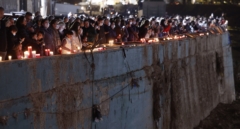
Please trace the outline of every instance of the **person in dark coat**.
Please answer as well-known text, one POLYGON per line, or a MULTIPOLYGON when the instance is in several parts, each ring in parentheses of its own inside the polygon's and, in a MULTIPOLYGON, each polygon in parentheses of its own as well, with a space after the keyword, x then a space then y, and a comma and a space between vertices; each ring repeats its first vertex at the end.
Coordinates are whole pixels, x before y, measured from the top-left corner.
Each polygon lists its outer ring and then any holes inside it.
POLYGON ((51 32, 48 28, 49 28, 49 21, 47 19, 43 19, 41 25, 40 31, 43 31, 44 33, 44 38, 43 38, 45 43, 45 47, 46 49, 50 49, 51 51, 55 51, 55 46, 53 40, 53 36, 51 32))
POLYGON ((19 36, 17 34, 18 29, 17 28, 15 25, 13 25, 9 27, 9 30, 7 36, 7 40, 8 44, 7 47, 8 45, 7 50, 7 55, 11 55, 12 57, 12 59, 17 59, 17 55, 16 55, 14 50, 16 46, 17 47, 21 42, 19 41, 21 41, 19 36))
POLYGON ((5 59, 7 52, 7 31, 6 27, 5 23, 6 24, 4 20, 3 21, 4 13, 4 8, 0 7, 0 55, 2 58, 2 60, 6 60, 5 59))
POLYGON ((89 24, 89 20, 85 20, 84 23, 84 27, 82 28, 83 30, 83 34, 82 39, 87 39, 87 42, 94 42, 96 37, 96 32, 94 28, 89 24))
POLYGON ((138 33, 139 39, 144 38, 145 38, 146 34, 147 34, 149 25, 149 21, 147 20, 146 20, 143 25, 139 28, 139 35, 138 33))
POLYGON ((110 24, 109 19, 105 19, 104 22, 104 26, 103 24, 105 33, 106 41, 107 43, 109 40, 109 36, 110 24))
POLYGON ((54 51, 53 49, 54 54, 57 54, 58 52, 58 50, 61 46, 61 41, 60 36, 58 30, 59 28, 58 21, 54 19, 54 20, 51 21, 50 26, 48 29, 51 34, 52 34, 53 38, 52 41, 53 39, 54 47, 54 51))
POLYGON ((36 51, 38 54, 39 52, 41 56, 44 56, 45 52, 44 50, 45 50, 44 34, 44 32, 42 31, 38 31, 37 34, 37 42, 36 51))
POLYGON ((115 29, 115 23, 113 22, 111 22, 111 25, 109 31, 109 40, 115 40, 117 37, 116 33, 114 29, 115 29))
POLYGON ((118 41, 121 42, 122 40, 121 38, 122 34, 121 36, 122 33, 121 28, 122 30, 121 23, 120 19, 117 19, 115 23, 115 28, 114 29, 116 33, 118 41))
POLYGON ((103 26, 103 19, 102 18, 98 18, 98 22, 96 26, 96 30, 98 35, 97 36, 97 40, 95 41, 101 40, 99 42, 100 44, 107 43, 105 35, 105 30, 103 26))
POLYGON ((17 29, 18 27, 18 31, 17 35, 20 37, 25 39, 23 43, 22 44, 23 50, 27 50, 27 47, 29 44, 30 37, 28 31, 27 33, 26 23, 27 25, 26 18, 24 16, 20 16, 17 21, 16 23, 17 29))

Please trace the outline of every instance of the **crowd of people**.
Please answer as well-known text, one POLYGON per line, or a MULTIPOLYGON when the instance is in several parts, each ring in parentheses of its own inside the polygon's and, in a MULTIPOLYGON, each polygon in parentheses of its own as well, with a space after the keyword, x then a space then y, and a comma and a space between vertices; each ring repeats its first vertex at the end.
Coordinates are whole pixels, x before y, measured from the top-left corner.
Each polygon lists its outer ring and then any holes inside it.
POLYGON ((0 55, 3 60, 7 59, 7 55, 11 55, 13 59, 20 59, 28 46, 32 46, 32 49, 36 50, 36 52, 41 54, 41 56, 45 56, 44 49, 50 49, 55 54, 60 54, 59 48, 61 50, 61 54, 73 53, 82 49, 90 43, 98 42, 101 44, 108 43, 109 40, 113 40, 116 42, 132 42, 139 41, 143 38, 147 39, 150 38, 160 38, 171 35, 175 35, 187 33, 198 33, 212 31, 219 31, 219 29, 225 30, 227 27, 227 20, 225 20, 223 15, 219 17, 215 17, 212 15, 208 17, 195 16, 197 17, 187 16, 182 17, 178 15, 162 17, 154 17, 147 19, 143 17, 139 18, 132 17, 128 18, 124 18, 123 16, 118 16, 111 18, 103 16, 75 17, 54 18, 54 16, 50 16, 46 18, 42 17, 39 12, 35 12, 34 18, 32 13, 28 12, 23 16, 18 17, 15 21, 13 17, 4 18, 4 8, 0 7, 0 55))

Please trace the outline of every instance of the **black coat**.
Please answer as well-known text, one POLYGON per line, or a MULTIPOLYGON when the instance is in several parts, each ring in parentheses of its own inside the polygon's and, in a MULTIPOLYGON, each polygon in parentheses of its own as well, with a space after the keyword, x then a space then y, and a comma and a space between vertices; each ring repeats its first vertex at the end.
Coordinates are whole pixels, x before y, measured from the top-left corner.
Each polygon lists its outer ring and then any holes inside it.
POLYGON ((7 29, 5 23, 5 21, 1 20, 0 21, 0 52, 6 52, 7 50, 7 29))
POLYGON ((14 48, 18 45, 19 45, 20 41, 19 39, 20 39, 18 35, 15 35, 15 36, 10 32, 8 32, 7 37, 8 46, 7 44, 8 48, 7 46, 7 55, 13 55, 14 48))
POLYGON ((27 46, 31 43, 29 43, 30 37, 28 32, 27 31, 26 26, 20 25, 21 26, 17 26, 18 30, 17 34, 19 37, 20 38, 25 38, 24 43, 23 41, 22 46, 23 50, 27 50, 27 46))
POLYGON ((101 39, 100 44, 106 43, 109 41, 106 41, 105 32, 105 30, 103 26, 100 26, 100 30, 98 30, 98 40, 101 39))
POLYGON ((55 45, 53 39, 53 35, 49 29, 46 29, 42 27, 40 30, 44 32, 44 40, 46 49, 50 49, 51 51, 55 51, 55 45))

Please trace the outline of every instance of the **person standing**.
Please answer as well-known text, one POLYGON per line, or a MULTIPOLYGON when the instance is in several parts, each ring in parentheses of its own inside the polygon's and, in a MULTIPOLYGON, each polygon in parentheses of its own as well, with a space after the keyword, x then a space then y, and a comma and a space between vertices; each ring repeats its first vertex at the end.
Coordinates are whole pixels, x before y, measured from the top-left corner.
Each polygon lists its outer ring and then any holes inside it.
POLYGON ((6 60, 5 59, 7 52, 7 35, 6 24, 4 20, 3 21, 4 13, 4 8, 2 7, 0 7, 0 55, 2 58, 2 60, 6 60))
POLYGON ((76 52, 78 51, 79 52, 82 48, 82 42, 81 38, 82 32, 82 28, 80 27, 80 23, 79 22, 75 22, 72 27, 71 30, 73 32, 72 39, 72 50, 76 52))
POLYGON ((62 54, 67 54, 74 53, 73 48, 72 50, 72 45, 73 43, 72 42, 73 32, 69 30, 67 30, 66 33, 66 35, 62 42, 62 54))
POLYGON ((45 47, 46 49, 50 49, 51 51, 55 51, 55 47, 53 39, 53 35, 52 34, 49 30, 48 27, 49 29, 49 23, 48 19, 43 19, 41 23, 41 26, 40 31, 44 32, 44 38, 43 38, 45 43, 45 47))
POLYGON ((100 42, 100 44, 102 44, 107 43, 105 35, 105 30, 103 24, 103 19, 102 18, 98 18, 97 25, 96 26, 97 36, 97 40, 95 40, 100 42))
POLYGON ((85 20, 84 22, 83 33, 83 37, 82 35, 83 39, 87 39, 87 42, 94 42, 95 41, 96 33, 95 29, 89 24, 89 20, 85 20))
POLYGON ((52 35, 53 36, 54 50, 53 49, 54 54, 58 54, 58 50, 61 46, 61 41, 60 36, 58 30, 59 28, 58 21, 54 19, 54 20, 51 21, 50 26, 48 29, 49 31, 52 35))

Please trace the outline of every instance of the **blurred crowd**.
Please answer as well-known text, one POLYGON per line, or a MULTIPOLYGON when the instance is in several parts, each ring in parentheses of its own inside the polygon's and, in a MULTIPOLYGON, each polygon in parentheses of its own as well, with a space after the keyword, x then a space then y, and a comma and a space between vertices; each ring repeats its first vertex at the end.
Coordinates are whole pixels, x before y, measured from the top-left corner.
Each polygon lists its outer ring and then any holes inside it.
POLYGON ((13 17, 4 18, 4 8, 0 7, 0 55, 4 61, 8 55, 11 55, 13 59, 20 59, 28 46, 32 46, 32 49, 36 50, 36 52, 41 54, 41 56, 45 56, 44 49, 50 49, 55 54, 62 54, 73 53, 77 51, 80 51, 91 43, 97 42, 101 44, 108 43, 110 39, 116 42, 136 42, 143 38, 147 39, 150 38, 161 38, 173 35, 176 35, 188 33, 200 33, 225 31, 227 28, 228 21, 224 19, 224 15, 215 18, 213 14, 209 17, 197 16, 196 17, 190 16, 181 16, 177 15, 173 16, 157 17, 152 17, 148 19, 143 17, 139 18, 132 17, 128 18, 121 16, 110 18, 103 16, 89 16, 73 17, 55 18, 53 15, 46 18, 42 17, 39 12, 33 13, 28 12, 23 16, 18 17, 15 21, 13 17))

